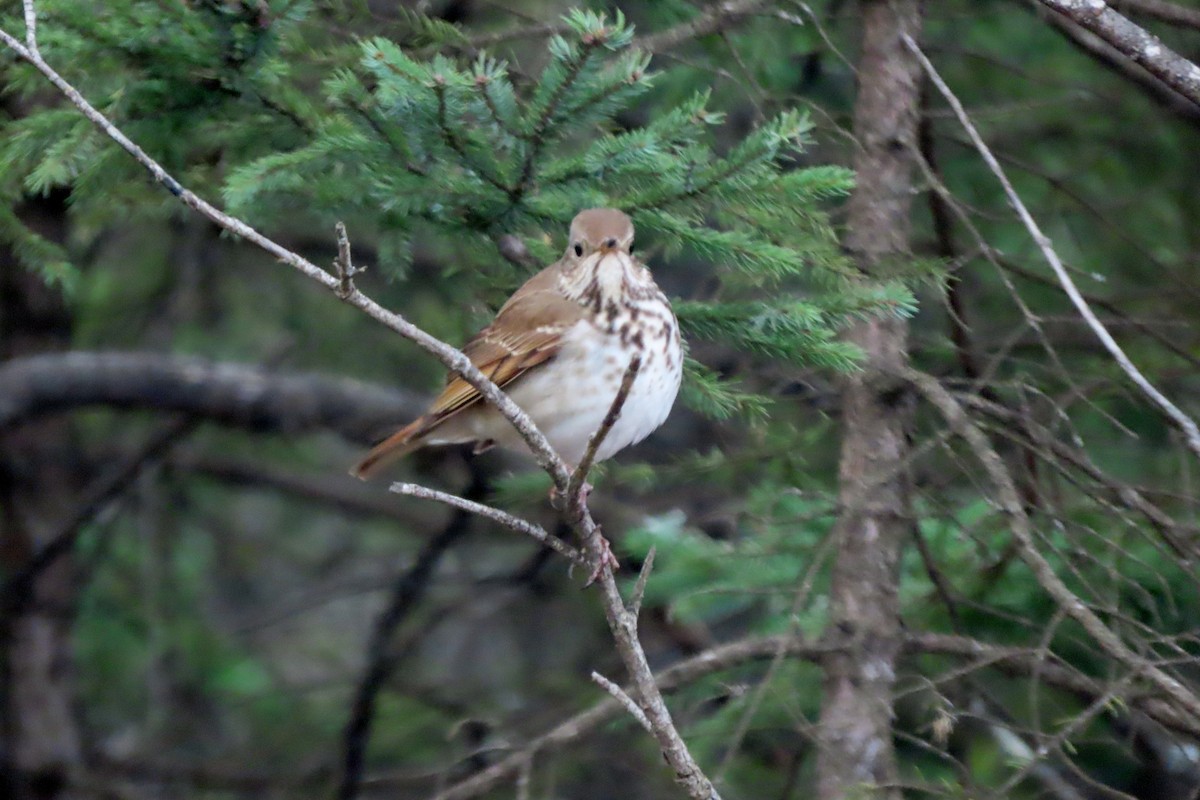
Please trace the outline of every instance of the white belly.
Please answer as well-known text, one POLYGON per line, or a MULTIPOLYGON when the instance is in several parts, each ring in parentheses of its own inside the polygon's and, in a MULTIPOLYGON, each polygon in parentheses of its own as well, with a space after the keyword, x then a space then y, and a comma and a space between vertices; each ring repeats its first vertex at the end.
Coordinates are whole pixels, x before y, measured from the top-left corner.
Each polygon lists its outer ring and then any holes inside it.
MULTIPOLYGON (((527 412, 563 460, 573 467, 581 460, 591 435, 599 428, 614 399, 632 355, 631 349, 621 346, 617 334, 604 334, 582 321, 564 336, 564 347, 552 361, 534 369, 505 388, 515 402, 527 412)), ((661 337, 647 337, 647 346, 642 352, 642 365, 619 418, 597 452, 597 461, 607 459, 624 448, 641 441, 665 421, 677 396, 682 374, 682 353, 673 329, 665 345, 661 337)), ((523 448, 525 443, 507 421, 491 409, 480 408, 448 422, 431 440, 459 441, 465 438, 493 441, 504 447, 523 448)))

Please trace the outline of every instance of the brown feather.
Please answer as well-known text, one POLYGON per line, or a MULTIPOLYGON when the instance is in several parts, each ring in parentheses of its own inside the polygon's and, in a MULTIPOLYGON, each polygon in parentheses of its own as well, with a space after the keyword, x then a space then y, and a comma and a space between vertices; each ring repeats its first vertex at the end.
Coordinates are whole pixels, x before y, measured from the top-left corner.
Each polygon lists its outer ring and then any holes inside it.
MULTIPOLYGON (((550 361, 561 348, 561 335, 582 318, 584 311, 580 305, 566 298, 558 287, 561 261, 532 276, 505 304, 492 323, 473 337, 462 349, 475 366, 502 388, 530 370, 550 361)), ((477 404, 481 399, 479 392, 459 375, 450 372, 446 385, 427 413, 379 443, 351 470, 351 474, 365 480, 396 459, 422 446, 426 437, 449 419, 477 404)))
POLYGON ((422 444, 421 439, 422 427, 428 424, 428 415, 424 415, 375 445, 351 470, 350 474, 362 480, 367 480, 388 464, 412 451, 420 448, 422 444))

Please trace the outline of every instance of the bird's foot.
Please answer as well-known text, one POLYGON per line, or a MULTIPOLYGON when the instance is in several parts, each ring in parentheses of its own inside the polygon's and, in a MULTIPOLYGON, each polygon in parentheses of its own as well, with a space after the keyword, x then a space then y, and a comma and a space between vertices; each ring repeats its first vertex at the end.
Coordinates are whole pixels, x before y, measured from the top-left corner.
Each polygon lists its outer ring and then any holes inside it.
POLYGON ((613 552, 610 542, 603 534, 597 524, 595 531, 599 543, 600 553, 595 567, 584 587, 585 589, 599 579, 606 567, 615 572, 619 567, 619 561, 613 552))
MULTIPOLYGON (((552 486, 549 491, 549 499, 552 506, 561 509, 566 500, 563 495, 556 486, 552 486)), ((580 503, 582 507, 586 509, 588 500, 594 487, 589 482, 584 482, 579 490, 580 503)))

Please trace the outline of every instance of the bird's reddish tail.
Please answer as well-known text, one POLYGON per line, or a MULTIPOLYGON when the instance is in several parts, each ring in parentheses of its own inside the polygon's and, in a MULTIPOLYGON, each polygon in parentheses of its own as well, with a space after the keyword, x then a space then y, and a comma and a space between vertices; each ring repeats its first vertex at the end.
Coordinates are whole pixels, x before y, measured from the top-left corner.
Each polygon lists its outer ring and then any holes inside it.
POLYGON ((374 447, 350 470, 350 474, 362 480, 366 480, 376 474, 379 470, 422 445, 422 435, 430 429, 430 420, 424 415, 382 441, 374 447))

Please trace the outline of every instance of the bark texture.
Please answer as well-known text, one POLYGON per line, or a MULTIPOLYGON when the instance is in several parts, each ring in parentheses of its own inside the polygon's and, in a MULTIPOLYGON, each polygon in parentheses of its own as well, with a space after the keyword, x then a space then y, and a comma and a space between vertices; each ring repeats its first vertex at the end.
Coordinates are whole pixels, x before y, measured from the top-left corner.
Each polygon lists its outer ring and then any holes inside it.
MULTIPOLYGON (((839 475, 838 549, 831 585, 831 638, 845 646, 826 658, 818 760, 819 799, 824 800, 865 797, 900 798, 892 736, 892 692, 901 633, 897 610, 898 556, 911 525, 909 484, 906 472, 908 411, 907 395, 884 373, 907 365, 907 324, 899 319, 874 319, 857 324, 848 335, 866 352, 865 370, 847 380, 843 395, 844 430, 839 475)), ((885 264, 908 256, 913 162, 919 119, 920 67, 902 43, 903 33, 916 37, 920 26, 920 3, 915 0, 863 0, 863 41, 855 115, 857 187, 848 205, 846 244, 868 281, 885 264)))
POLYGON ((327 429, 359 444, 372 444, 424 410, 425 399, 412 394, 346 378, 310 373, 286 373, 255 365, 211 361, 203 358, 145 352, 98 352, 74 351, 17 358, 0 365, 0 430, 29 422, 45 415, 92 406, 179 412, 221 423, 264 432, 327 429))
MULTIPOLYGON (((65 557, 37 576, 22 612, 0 621, 0 640, 2 731, 0 795, 18 800, 62 799, 72 796, 67 789, 70 772, 81 764, 82 742, 73 710, 74 690, 70 636, 75 597, 73 562, 65 557)), ((79 481, 69 465, 49 455, 69 447, 71 431, 67 421, 47 420, 15 430, 0 431, 0 574, 10 575, 24 565, 49 531, 72 504, 72 487, 79 481)), ((60 293, 46 286, 41 277, 24 270, 8 247, 0 250, 0 360, 69 347, 71 323, 60 293)), ((54 194, 28 202, 21 212, 23 222, 54 241, 65 239, 66 217, 65 197, 54 194)))

